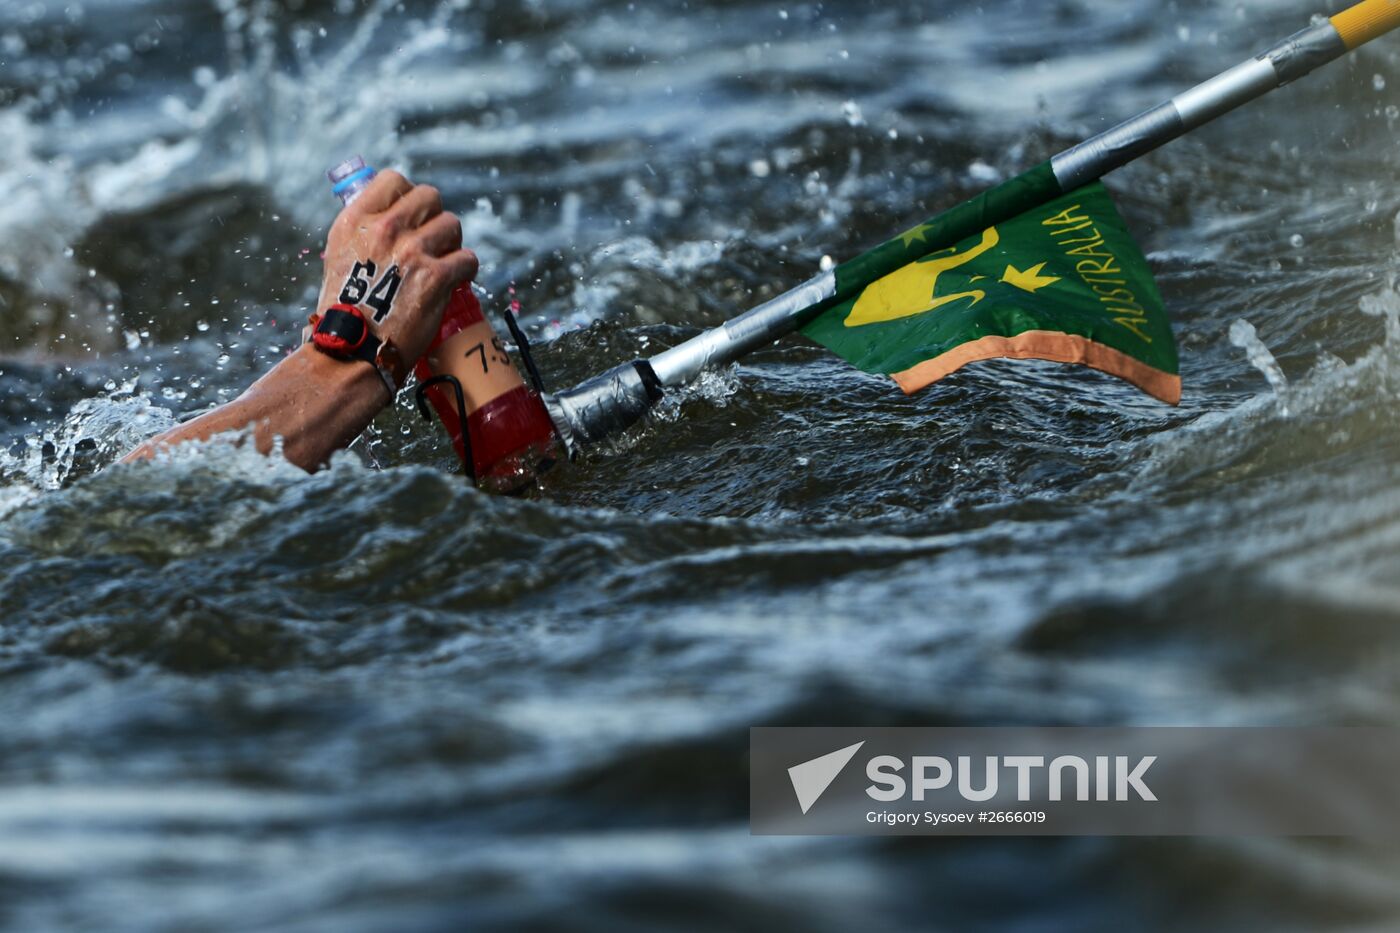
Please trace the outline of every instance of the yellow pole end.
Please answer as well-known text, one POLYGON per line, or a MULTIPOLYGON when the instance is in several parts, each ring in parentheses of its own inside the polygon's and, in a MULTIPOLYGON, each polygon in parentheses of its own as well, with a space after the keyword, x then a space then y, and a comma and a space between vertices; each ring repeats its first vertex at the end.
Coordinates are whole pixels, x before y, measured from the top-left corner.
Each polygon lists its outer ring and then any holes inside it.
POLYGON ((1348 49, 1352 50, 1395 29, 1400 27, 1400 0, 1364 0, 1354 6, 1331 18, 1331 22, 1341 36, 1348 49))

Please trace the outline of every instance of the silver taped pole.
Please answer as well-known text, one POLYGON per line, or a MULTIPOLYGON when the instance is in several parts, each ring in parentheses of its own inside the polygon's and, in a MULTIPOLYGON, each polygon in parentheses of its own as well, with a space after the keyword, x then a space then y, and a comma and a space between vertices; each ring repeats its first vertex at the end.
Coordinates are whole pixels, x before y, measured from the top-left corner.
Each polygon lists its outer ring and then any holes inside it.
POLYGON ((652 358, 650 363, 661 385, 672 387, 683 385, 693 380, 706 367, 726 364, 792 331, 802 311, 836 294, 835 273, 828 271, 752 310, 652 358))
MULTIPOLYGON (((803 326, 811 307, 837 295, 835 275, 828 271, 776 298, 651 359, 625 364, 545 401, 571 454, 635 423, 666 389, 683 386, 696 378, 706 367, 725 365, 803 326)), ((1337 29, 1325 20, 1294 35, 1270 50, 1130 120, 1054 157, 1050 162, 1063 192, 1075 190, 1200 126, 1314 70, 1346 54, 1349 49, 1337 29)))
POLYGON ((1064 192, 1075 190, 1202 125, 1307 74, 1318 67, 1343 56, 1348 50, 1341 36, 1331 22, 1322 22, 1298 33, 1259 56, 1217 76, 1136 117, 1054 157, 1051 164, 1064 192))
POLYGON ((646 361, 637 361, 619 366, 558 395, 545 395, 543 401, 569 456, 573 457, 585 446, 626 429, 642 417, 663 394, 660 384, 646 361))
POLYGON ((793 331, 799 324, 803 311, 836 294, 835 273, 826 272, 764 304, 648 360, 623 364, 564 393, 544 398, 569 454, 633 424, 660 398, 664 389, 683 386, 694 380, 706 367, 725 365, 793 331))

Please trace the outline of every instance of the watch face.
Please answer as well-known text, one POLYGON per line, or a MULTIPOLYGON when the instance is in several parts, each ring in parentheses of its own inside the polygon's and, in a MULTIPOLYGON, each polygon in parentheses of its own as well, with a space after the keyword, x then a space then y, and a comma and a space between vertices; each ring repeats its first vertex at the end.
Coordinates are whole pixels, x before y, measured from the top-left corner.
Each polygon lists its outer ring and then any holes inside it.
POLYGON ((367 323, 362 314, 355 306, 337 305, 328 308, 317 323, 312 338, 317 347, 333 355, 350 356, 360 351, 371 337, 367 323))

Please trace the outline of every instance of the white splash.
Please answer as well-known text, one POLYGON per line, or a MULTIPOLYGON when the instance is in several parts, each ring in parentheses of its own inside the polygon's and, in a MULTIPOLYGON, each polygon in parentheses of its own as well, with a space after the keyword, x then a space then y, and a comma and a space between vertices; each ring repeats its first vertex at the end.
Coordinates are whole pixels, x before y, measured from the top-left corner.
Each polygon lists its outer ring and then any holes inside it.
POLYGON ((740 391, 742 385, 738 376, 738 364, 733 364, 719 369, 707 369, 692 383, 676 391, 668 391, 652 412, 655 418, 664 422, 674 422, 680 419, 683 409, 688 403, 700 401, 716 408, 726 408, 733 397, 740 391))
MULTIPOLYGON (((545 334, 552 339, 560 334, 618 314, 617 299, 622 294, 635 292, 637 274, 656 273, 669 280, 682 278, 687 274, 712 265, 724 255, 724 243, 712 240, 681 242, 667 251, 647 237, 629 237, 599 248, 590 257, 589 265, 594 272, 590 277, 575 284, 571 303, 574 310, 567 320, 554 322, 545 334)), ((665 313, 648 313, 647 309, 634 309, 645 323, 666 320, 665 313)))
MULTIPOLYGON (((65 113, 41 123, 36 102, 28 100, 0 111, 0 189, 7 193, 0 210, 0 276, 25 283, 36 296, 87 314, 94 300, 83 298, 90 271, 75 264, 73 248, 98 219, 113 213, 138 212, 202 191, 237 185, 257 186, 302 227, 317 231, 330 221, 337 205, 327 192, 322 169, 359 152, 381 164, 409 170, 409 158, 397 130, 403 110, 414 105, 415 70, 427 53, 464 46, 473 38, 448 28, 448 19, 468 0, 444 0, 428 18, 385 26, 387 17, 397 15, 398 0, 374 0, 338 48, 323 50, 309 28, 278 36, 271 3, 214 0, 223 18, 227 65, 223 74, 206 65, 196 70, 185 92, 165 98, 157 112, 136 115, 151 126, 119 157, 93 162, 87 159, 65 113), (370 46, 386 33, 395 36, 393 54, 370 54, 370 46), (278 49, 289 43, 296 60, 283 61, 278 49)), ((132 113, 88 118, 130 124, 132 113)))
POLYGON ((1394 429, 1400 386, 1400 296, 1391 288, 1361 300, 1361 311, 1387 318, 1387 337, 1349 364, 1329 352, 1321 353, 1316 366, 1292 384, 1277 369, 1277 362, 1248 323, 1238 322, 1232 329, 1232 341, 1249 352, 1251 361, 1268 377, 1273 391, 1249 398, 1229 409, 1212 411, 1176 429, 1150 436, 1129 490, 1142 491, 1188 482, 1198 477, 1219 477, 1223 472, 1292 462, 1303 450, 1315 450, 1317 458, 1366 443, 1368 438, 1394 429))
MULTIPOLYGON (((1238 319, 1232 323, 1229 332, 1229 337, 1232 344, 1245 350, 1251 364, 1263 374, 1276 395, 1282 397, 1288 387, 1288 381, 1272 352, 1268 348, 1259 337, 1253 324, 1243 319, 1238 319)), ((1287 414, 1286 405, 1282 413, 1287 414)))
MULTIPOLYGON (((78 401, 57 427, 25 438, 25 451, 17 456, 0 450, 0 476, 15 484, 2 489, 51 490, 112 463, 146 439, 172 427, 176 423, 173 414, 137 392, 134 379, 97 397, 78 401)), ((10 498, 20 501, 29 497, 12 492, 10 498)))

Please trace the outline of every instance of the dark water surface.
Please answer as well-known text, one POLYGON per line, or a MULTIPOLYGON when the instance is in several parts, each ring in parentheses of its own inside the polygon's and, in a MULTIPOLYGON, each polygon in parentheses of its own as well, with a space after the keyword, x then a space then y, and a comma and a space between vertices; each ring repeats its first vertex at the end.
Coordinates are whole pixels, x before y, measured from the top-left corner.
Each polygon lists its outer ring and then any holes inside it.
POLYGON ((287 350, 316 293, 322 232, 334 212, 320 172, 354 151, 441 186, 483 258, 487 308, 500 308, 513 281, 554 386, 678 341, 809 276, 827 254, 840 259, 1293 32, 1317 8, 1299 0, 919 3, 326 2, 5 0, 0 9, 0 428, 0 920, 19 930, 645 929, 1393 929, 1400 924, 1400 857, 1334 840, 890 841, 753 839, 747 834, 747 728, 761 724, 1397 724, 1400 713, 1400 300, 1395 291, 1400 43, 1382 43, 1120 173, 1109 182, 1158 273, 1182 343, 1185 401, 1173 411, 1097 374, 1044 364, 979 364, 912 400, 794 338, 712 377, 524 502, 466 490, 439 435, 402 403, 350 454, 318 477, 216 443, 163 464, 100 470, 143 436, 233 396, 287 350))

